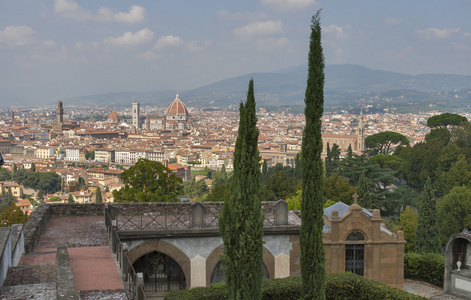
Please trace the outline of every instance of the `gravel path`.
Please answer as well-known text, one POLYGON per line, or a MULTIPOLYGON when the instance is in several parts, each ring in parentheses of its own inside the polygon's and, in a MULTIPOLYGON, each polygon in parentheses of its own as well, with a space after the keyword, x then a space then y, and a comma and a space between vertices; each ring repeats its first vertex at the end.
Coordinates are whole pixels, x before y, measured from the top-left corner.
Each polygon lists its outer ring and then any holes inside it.
POLYGON ((454 295, 444 294, 442 289, 430 284, 424 282, 406 279, 404 281, 404 290, 411 293, 434 300, 464 300, 469 299, 462 297, 454 295))

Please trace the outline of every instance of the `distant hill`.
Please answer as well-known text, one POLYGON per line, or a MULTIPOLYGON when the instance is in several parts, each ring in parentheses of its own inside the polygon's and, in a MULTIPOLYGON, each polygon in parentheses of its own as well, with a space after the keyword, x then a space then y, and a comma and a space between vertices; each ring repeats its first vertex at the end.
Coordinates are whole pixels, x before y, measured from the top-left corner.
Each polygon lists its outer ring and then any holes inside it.
MULTIPOLYGON (((412 75, 369 69, 363 66, 343 64, 345 65, 327 65, 325 69, 325 105, 343 107, 353 106, 368 103, 372 105, 380 104, 393 96, 400 100, 406 97, 404 105, 418 102, 419 107, 423 103, 432 104, 436 102, 445 101, 452 106, 457 97, 444 97, 443 93, 457 90, 471 90, 471 76, 447 74, 434 74, 412 75), (377 101, 367 101, 373 92, 377 101)), ((241 100, 245 100, 249 79, 254 78, 257 106, 303 105, 307 74, 307 66, 304 65, 285 69, 270 73, 253 73, 223 80, 191 90, 180 91, 180 97, 188 106, 199 107, 215 106, 226 107, 238 104, 241 100)), ((152 92, 127 92, 85 96, 76 98, 64 99, 64 102, 82 103, 86 105, 92 105, 98 103, 113 106, 129 106, 136 101, 144 105, 166 106, 175 98, 175 91, 154 91, 152 92)), ((460 100, 464 100, 465 105, 470 93, 460 91, 460 100)))

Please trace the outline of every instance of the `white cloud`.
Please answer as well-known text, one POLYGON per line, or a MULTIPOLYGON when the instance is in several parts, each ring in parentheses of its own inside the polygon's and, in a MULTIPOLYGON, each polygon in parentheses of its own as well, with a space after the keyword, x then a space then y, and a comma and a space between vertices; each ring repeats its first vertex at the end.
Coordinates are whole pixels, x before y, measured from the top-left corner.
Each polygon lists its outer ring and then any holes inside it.
POLYGON ((131 6, 128 12, 113 12, 108 8, 104 7, 100 7, 97 12, 93 12, 87 11, 81 8, 75 1, 71 0, 55 0, 54 7, 54 11, 61 16, 69 19, 82 21, 92 19, 96 20, 109 22, 130 23, 138 23, 144 21, 145 17, 145 8, 140 6, 136 5, 131 6))
POLYGON ((428 40, 433 39, 442 39, 450 37, 453 33, 458 33, 462 29, 458 28, 446 28, 442 29, 432 28, 427 28, 427 29, 415 31, 415 35, 419 37, 420 38, 428 40))
POLYGON ((96 42, 86 43, 77 42, 76 44, 75 42, 75 50, 78 51, 91 51, 96 49, 100 47, 100 43, 96 42))
POLYGON ((52 48, 56 46, 56 44, 54 40, 45 40, 47 41, 43 41, 42 44, 44 47, 48 48, 52 48))
POLYGON ((351 25, 344 26, 340 26, 333 24, 322 28, 323 33, 335 35, 335 37, 340 38, 347 38, 351 35, 348 34, 348 31, 352 28, 351 25))
POLYGON ((64 17, 67 18, 74 20, 87 20, 91 18, 92 17, 90 13, 85 11, 79 7, 79 5, 75 2, 71 0, 56 0, 54 4, 54 11, 64 17))
POLYGON ((316 3, 316 1, 314 0, 261 0, 261 3, 267 6, 269 6, 281 11, 288 11, 302 9, 316 3))
POLYGON ((8 26, 2 31, 0 31, 0 45, 3 43, 10 47, 23 46, 28 44, 30 37, 35 33, 32 28, 25 25, 21 25, 19 26, 8 26))
POLYGON ((125 32, 123 35, 116 38, 112 37, 106 38, 103 43, 108 45, 121 47, 122 46, 131 46, 140 45, 148 42, 153 39, 154 34, 149 28, 145 28, 135 33, 129 32, 125 32))
POLYGON ((110 21, 126 23, 139 23, 145 20, 145 8, 133 4, 127 13, 123 12, 113 13, 107 8, 101 7, 98 12, 97 18, 104 21, 110 21))
POLYGON ((244 37, 257 36, 266 36, 271 35, 278 34, 282 32, 283 28, 282 22, 278 20, 279 21, 274 21, 256 22, 237 28, 233 31, 235 35, 244 37))
POLYGON ((160 49, 168 47, 173 47, 180 46, 184 45, 184 42, 180 37, 171 35, 166 35, 168 36, 163 36, 159 38, 153 48, 156 49, 160 49))
POLYGON ((395 18, 389 17, 385 19, 384 18, 383 23, 387 26, 393 26, 397 25, 401 23, 401 20, 395 18))
POLYGON ((142 53, 136 56, 137 59, 148 60, 156 60, 161 58, 162 56, 151 51, 147 51, 144 53, 142 53))

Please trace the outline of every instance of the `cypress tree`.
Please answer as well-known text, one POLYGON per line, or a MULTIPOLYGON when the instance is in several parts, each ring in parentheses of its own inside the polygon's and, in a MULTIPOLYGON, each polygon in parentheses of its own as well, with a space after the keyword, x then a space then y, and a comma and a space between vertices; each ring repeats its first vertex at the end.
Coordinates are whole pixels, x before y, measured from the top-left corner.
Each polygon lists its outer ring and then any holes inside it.
POLYGON ((228 299, 261 299, 262 269, 263 239, 263 215, 261 211, 261 203, 259 197, 260 159, 258 148, 258 138, 259 132, 256 126, 255 102, 253 80, 250 80, 246 103, 240 103, 240 120, 234 155, 234 168, 231 185, 231 197, 224 203, 219 222, 219 230, 224 243, 224 252, 222 257, 228 290, 228 299))
POLYGON ((350 143, 347 149, 347 156, 349 157, 353 156, 353 152, 351 144, 350 143))
POLYGON ((95 198, 95 202, 101 204, 103 200, 102 199, 101 191, 100 187, 98 187, 96 193, 95 198))
POLYGON ((321 121, 324 103, 324 59, 321 42, 320 9, 312 18, 310 41, 310 47, 308 59, 308 71, 307 86, 305 94, 305 111, 306 125, 303 132, 302 151, 302 207, 301 211, 302 221, 300 233, 302 292, 301 299, 325 299, 325 253, 322 241, 322 232, 324 224, 323 215, 324 194, 323 189, 323 166, 321 156, 322 150, 321 121))
POLYGON ((325 161, 325 165, 326 177, 329 177, 331 172, 331 168, 332 162, 331 152, 329 142, 327 142, 326 155, 325 161))
POLYGON ((438 218, 437 214, 436 201, 430 177, 428 177, 424 187, 421 204, 420 205, 416 241, 416 251, 422 253, 441 253, 441 246, 438 233, 439 231, 437 220, 438 218))
POLYGON ((265 183, 267 178, 267 173, 268 171, 267 162, 265 158, 263 161, 261 174, 260 178, 261 182, 265 183))
POLYGON ((371 208, 372 203, 371 196, 368 185, 368 179, 366 176, 365 171, 363 171, 360 176, 359 179, 357 189, 358 201, 358 205, 365 208, 371 208))

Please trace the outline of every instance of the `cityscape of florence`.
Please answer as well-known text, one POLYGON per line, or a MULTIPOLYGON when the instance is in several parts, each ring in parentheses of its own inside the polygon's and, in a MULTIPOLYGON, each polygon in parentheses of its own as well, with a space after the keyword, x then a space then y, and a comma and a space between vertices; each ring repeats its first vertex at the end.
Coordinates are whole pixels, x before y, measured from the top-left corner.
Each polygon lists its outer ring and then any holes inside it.
POLYGON ((0 299, 471 299, 471 153, 471 26, 468 15, 471 4, 468 0, 379 3, 371 0, 358 1, 293 0, 149 2, 49 0, 32 2, 0 0, 0 247, 0 299))

